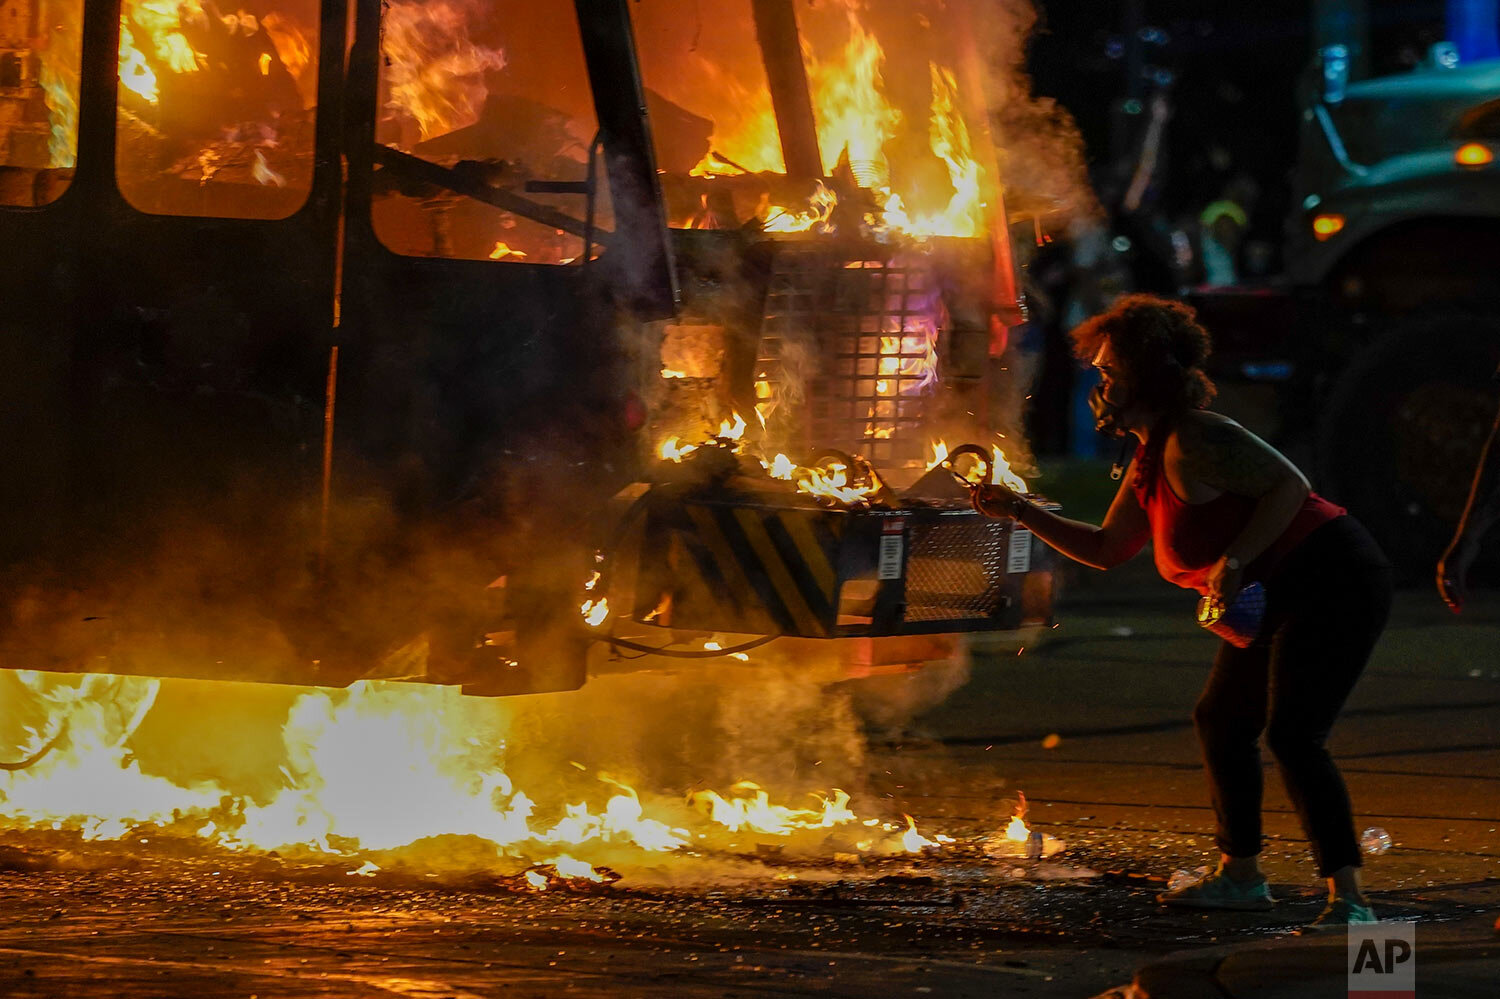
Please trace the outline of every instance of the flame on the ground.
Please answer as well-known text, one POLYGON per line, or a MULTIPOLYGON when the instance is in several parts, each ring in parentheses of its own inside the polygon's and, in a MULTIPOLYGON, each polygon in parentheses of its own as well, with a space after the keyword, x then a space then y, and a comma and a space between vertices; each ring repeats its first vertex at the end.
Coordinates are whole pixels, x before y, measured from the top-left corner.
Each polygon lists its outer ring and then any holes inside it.
POLYGON ((23 690, 0 711, 0 733, 9 742, 1 756, 34 759, 25 769, 0 773, 1 828, 74 830, 88 840, 121 840, 164 829, 238 851, 303 850, 347 859, 350 876, 376 876, 382 868, 365 853, 406 849, 434 837, 465 836, 491 845, 497 860, 525 869, 524 882, 541 891, 556 881, 607 881, 596 865, 602 852, 615 864, 618 858, 744 849, 758 837, 796 840, 817 851, 854 849, 879 855, 919 852, 953 840, 940 835, 923 836, 910 818, 903 829, 893 822, 858 816, 844 790, 812 795, 808 808, 778 803, 764 787, 745 781, 722 793, 700 789, 674 805, 668 798, 648 807, 632 786, 599 773, 597 788, 606 789, 603 806, 557 796, 577 793, 577 775, 560 759, 556 789, 535 799, 516 785, 504 768, 505 741, 486 700, 465 698, 452 688, 361 681, 344 691, 307 690, 292 703, 281 731, 281 785, 263 800, 235 794, 210 778, 184 782, 144 773, 131 742, 155 706, 161 681, 148 678, 18 672, 0 677, 23 690), (37 748, 51 741, 52 749, 37 756, 37 748))
POLYGON ((923 836, 917 830, 915 820, 909 815, 903 815, 907 823, 907 828, 901 837, 904 848, 909 852, 918 852, 930 846, 935 847, 939 845, 936 841, 923 836))
POLYGON ((800 829, 828 828, 854 822, 859 818, 848 807, 850 796, 840 789, 834 789, 832 797, 814 796, 822 803, 820 808, 798 809, 771 803, 769 793, 753 782, 745 781, 732 786, 731 793, 736 797, 726 798, 711 789, 691 794, 691 800, 715 822, 732 831, 746 830, 785 837, 800 829))
POLYGON ((1018 792, 1018 801, 1017 808, 1006 829, 1006 837, 1013 841, 1025 843, 1030 834, 1030 830, 1025 820, 1027 805, 1025 794, 1018 792))
MULTIPOLYGON (((704 651, 722 651, 723 647, 721 643, 711 640, 703 642, 704 651)), ((741 652, 727 652, 725 656, 744 662, 749 662, 749 656, 745 653, 741 652)))

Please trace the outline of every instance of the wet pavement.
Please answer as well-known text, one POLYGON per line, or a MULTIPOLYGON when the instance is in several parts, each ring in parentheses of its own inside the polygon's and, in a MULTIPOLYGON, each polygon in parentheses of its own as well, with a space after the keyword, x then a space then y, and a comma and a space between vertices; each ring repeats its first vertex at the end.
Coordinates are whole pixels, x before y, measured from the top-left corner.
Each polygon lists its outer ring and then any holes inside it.
POLYGON ((1142 959, 1195 942, 1251 933, 1260 925, 1239 917, 1208 928, 1201 919, 1162 918, 1148 902, 1151 887, 1107 879, 1050 880, 1073 872, 1056 864, 1020 861, 1002 873, 985 864, 949 859, 904 864, 889 873, 864 872, 817 884, 773 883, 730 889, 556 889, 542 894, 481 877, 432 879, 381 873, 369 879, 346 874, 339 867, 110 855, 84 847, 75 851, 9 851, 0 889, 11 917, 0 931, 0 994, 18 996, 113 995, 144 996, 250 995, 281 996, 655 995, 665 988, 684 995, 1079 995, 1096 983, 1122 982, 1142 959))
MULTIPOLYGON (((854 996, 1091 996, 1129 981, 1135 969, 1173 952, 1276 939, 1317 914, 1322 896, 1279 782, 1267 779, 1266 866, 1280 905, 1265 915, 1164 912, 1152 900, 1173 870, 1211 862, 1211 819, 1187 716, 1213 647, 1191 624, 1184 597, 1126 579, 1078 590, 1058 609, 1060 625, 1019 653, 1013 641, 979 650, 970 682, 929 712, 871 736, 869 792, 958 840, 934 854, 870 861, 782 857, 772 849, 693 870, 640 868, 613 885, 554 885, 538 893, 513 876, 385 864, 370 876, 354 873, 358 862, 233 854, 164 834, 144 843, 84 843, 71 831, 0 833, 0 996, 406 996, 854 996), (1032 825, 1068 845, 1049 860, 986 856, 983 839, 1004 823, 1018 789, 1030 798, 1032 825)), ((1477 600, 1464 619, 1452 619, 1423 592, 1400 597, 1395 622, 1332 739, 1364 826, 1383 827, 1395 842, 1389 853, 1368 859, 1367 882, 1381 916, 1414 919, 1434 932, 1495 918, 1500 891, 1500 600, 1477 600)))

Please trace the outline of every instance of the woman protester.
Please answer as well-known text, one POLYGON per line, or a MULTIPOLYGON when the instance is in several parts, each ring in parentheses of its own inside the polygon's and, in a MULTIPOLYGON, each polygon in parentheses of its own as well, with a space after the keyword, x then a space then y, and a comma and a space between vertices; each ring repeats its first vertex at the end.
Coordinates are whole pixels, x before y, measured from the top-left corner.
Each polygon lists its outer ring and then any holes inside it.
POLYGON ((1265 611, 1257 633, 1222 642, 1194 714, 1216 817, 1220 863, 1212 874, 1158 896, 1164 904, 1212 909, 1265 910, 1274 903, 1258 860, 1262 848, 1260 735, 1264 732, 1330 894, 1327 906, 1312 926, 1322 928, 1376 920, 1358 880, 1361 858, 1346 786, 1324 742, 1390 615, 1392 568, 1370 535, 1348 512, 1312 492, 1302 473, 1283 456, 1232 419, 1207 411, 1216 389, 1203 370, 1211 339, 1188 306, 1161 298, 1133 294, 1072 331, 1075 353, 1098 369, 1102 382, 1091 399, 1100 430, 1138 438, 1136 456, 1101 526, 1063 518, 999 484, 974 487, 973 505, 988 517, 1011 517, 1059 552, 1086 565, 1106 570, 1131 558, 1151 539, 1158 570, 1166 580, 1203 594, 1200 619, 1238 611, 1237 599, 1263 589, 1265 611))

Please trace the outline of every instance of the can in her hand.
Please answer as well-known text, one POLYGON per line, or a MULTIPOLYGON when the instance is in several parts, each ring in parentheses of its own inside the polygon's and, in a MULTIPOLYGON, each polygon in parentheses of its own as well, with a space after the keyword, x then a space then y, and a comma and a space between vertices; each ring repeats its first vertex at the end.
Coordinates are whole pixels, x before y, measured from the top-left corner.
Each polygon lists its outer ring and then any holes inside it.
POLYGON ((1259 635, 1264 620, 1266 608, 1266 595, 1264 586, 1258 582, 1251 582, 1242 587, 1229 604, 1222 608, 1214 608, 1206 595, 1198 603, 1197 618, 1199 624, 1237 648, 1245 648, 1254 642, 1259 635))

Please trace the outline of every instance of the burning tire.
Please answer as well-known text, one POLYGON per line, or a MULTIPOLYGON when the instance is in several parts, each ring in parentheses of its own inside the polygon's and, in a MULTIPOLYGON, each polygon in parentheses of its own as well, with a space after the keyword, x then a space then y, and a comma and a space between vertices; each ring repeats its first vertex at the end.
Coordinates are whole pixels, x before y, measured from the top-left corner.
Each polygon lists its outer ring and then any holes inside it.
POLYGON ((1494 378, 1500 358, 1500 319, 1481 314, 1451 314, 1408 321, 1373 341, 1340 376, 1330 399, 1319 438, 1321 489, 1363 521, 1387 552, 1404 582, 1427 582, 1462 512, 1478 456, 1492 423, 1500 396, 1494 378))

